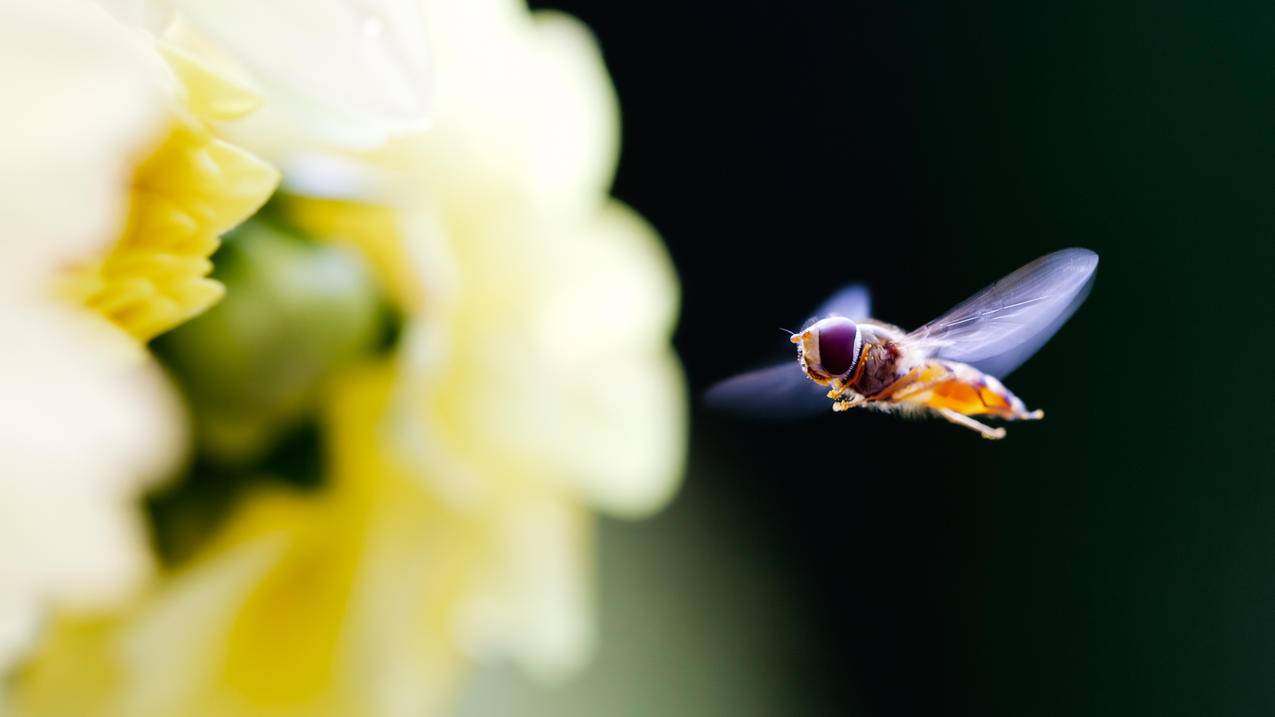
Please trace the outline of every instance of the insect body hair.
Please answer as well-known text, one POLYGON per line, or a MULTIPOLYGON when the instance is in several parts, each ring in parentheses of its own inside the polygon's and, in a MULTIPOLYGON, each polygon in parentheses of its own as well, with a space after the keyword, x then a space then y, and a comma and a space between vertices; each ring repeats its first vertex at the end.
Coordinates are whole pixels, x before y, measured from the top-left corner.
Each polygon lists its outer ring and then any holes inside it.
POLYGON ((906 418, 920 418, 932 415, 933 411, 925 405, 909 401, 905 401, 896 403, 888 401, 870 401, 862 405, 866 409, 884 413, 891 413, 906 418))

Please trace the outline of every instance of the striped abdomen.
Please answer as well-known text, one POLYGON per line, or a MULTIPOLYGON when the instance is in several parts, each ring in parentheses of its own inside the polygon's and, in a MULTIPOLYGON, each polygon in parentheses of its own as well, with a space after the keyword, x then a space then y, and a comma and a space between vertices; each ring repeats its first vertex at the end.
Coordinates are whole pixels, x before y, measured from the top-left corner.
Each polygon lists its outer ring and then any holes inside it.
POLYGON ((914 379, 894 392, 889 401, 917 404, 933 409, 948 409, 966 415, 991 415, 1010 420, 1034 420, 1044 416, 1040 410, 1028 412, 1025 405, 996 378, 981 372, 966 364, 943 360, 931 360, 918 369, 914 379))

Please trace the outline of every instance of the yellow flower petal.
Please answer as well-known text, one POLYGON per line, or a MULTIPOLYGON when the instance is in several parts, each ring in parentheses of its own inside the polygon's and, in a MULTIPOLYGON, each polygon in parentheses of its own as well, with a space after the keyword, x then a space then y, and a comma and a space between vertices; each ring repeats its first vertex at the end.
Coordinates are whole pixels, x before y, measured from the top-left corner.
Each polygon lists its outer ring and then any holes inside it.
POLYGON ((350 245, 366 256, 381 285, 400 308, 410 311, 420 309, 423 299, 423 293, 413 259, 407 255, 401 216, 393 207, 345 200, 286 196, 281 198, 280 209, 288 220, 321 240, 350 245))
POLYGON ((243 117, 259 108, 263 102, 256 92, 222 73, 218 73, 183 50, 170 45, 161 45, 163 53, 186 95, 185 104, 191 113, 208 121, 230 121, 243 117))
POLYGON ((218 236, 255 212, 271 194, 279 179, 277 170, 241 149, 212 136, 210 121, 230 119, 250 110, 259 102, 255 95, 223 78, 180 51, 169 49, 166 54, 182 84, 185 108, 162 143, 136 168, 125 229, 105 257, 95 262, 83 262, 67 272, 62 291, 100 314, 143 342, 201 313, 224 293, 219 283, 207 278, 212 266, 208 259, 218 245, 218 236))
POLYGON ((530 204, 547 213, 589 208, 610 187, 619 152, 619 105, 591 31, 572 17, 556 12, 527 13, 524 3, 510 0, 429 0, 425 3, 437 71, 436 93, 429 131, 391 144, 376 154, 377 160, 427 181, 431 194, 452 212, 490 212, 493 206, 530 204))

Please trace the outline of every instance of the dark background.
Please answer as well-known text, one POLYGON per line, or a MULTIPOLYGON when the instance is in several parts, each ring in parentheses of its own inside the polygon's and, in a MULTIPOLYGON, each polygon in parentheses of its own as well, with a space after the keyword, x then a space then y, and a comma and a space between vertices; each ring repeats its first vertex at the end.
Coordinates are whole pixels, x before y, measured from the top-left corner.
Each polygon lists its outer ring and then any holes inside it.
POLYGON ((852 279, 869 282, 879 319, 915 327, 1022 263, 1064 246, 1092 247, 1103 260, 1091 299, 1047 347, 1006 382, 1031 407, 1048 411, 1042 423, 1010 425, 1008 439, 995 444, 943 422, 917 422, 857 412, 800 423, 749 423, 694 408, 689 475, 679 502, 644 530, 691 523, 707 511, 745 537, 716 558, 759 560, 768 567, 726 600, 764 620, 774 588, 798 606, 808 632, 788 685, 807 702, 789 713, 893 715, 1275 715, 1275 386, 1270 365, 1275 214, 1275 7, 1267 3, 615 2, 543 2, 581 17, 598 35, 623 106, 624 151, 614 192, 662 231, 681 276, 685 302, 677 341, 693 391, 790 350, 778 327, 796 328, 827 293, 852 279))

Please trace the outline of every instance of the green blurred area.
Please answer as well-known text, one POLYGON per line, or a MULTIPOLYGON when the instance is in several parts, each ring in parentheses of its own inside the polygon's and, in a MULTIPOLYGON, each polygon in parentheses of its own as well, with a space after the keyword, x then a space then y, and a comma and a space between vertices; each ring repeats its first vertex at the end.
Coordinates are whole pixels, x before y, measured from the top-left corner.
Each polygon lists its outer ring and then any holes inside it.
POLYGON ((227 463, 248 463, 267 452, 276 439, 314 410, 327 380, 343 367, 372 352, 386 331, 387 310, 362 257, 347 247, 318 241, 265 211, 229 234, 215 257, 215 278, 227 287, 226 297, 210 310, 157 341, 157 352, 180 379, 196 420, 201 451, 227 463))
POLYGON ((195 428, 195 453, 185 473, 148 500, 156 548, 168 562, 189 557, 208 538, 244 494, 265 481, 309 489, 323 484, 325 451, 318 414, 326 385, 344 368, 387 347, 394 339, 399 320, 377 287, 364 259, 349 247, 315 238, 287 222, 270 206, 226 236, 215 257, 214 278, 226 285, 226 297, 205 313, 155 341, 154 351, 181 387, 195 428))

